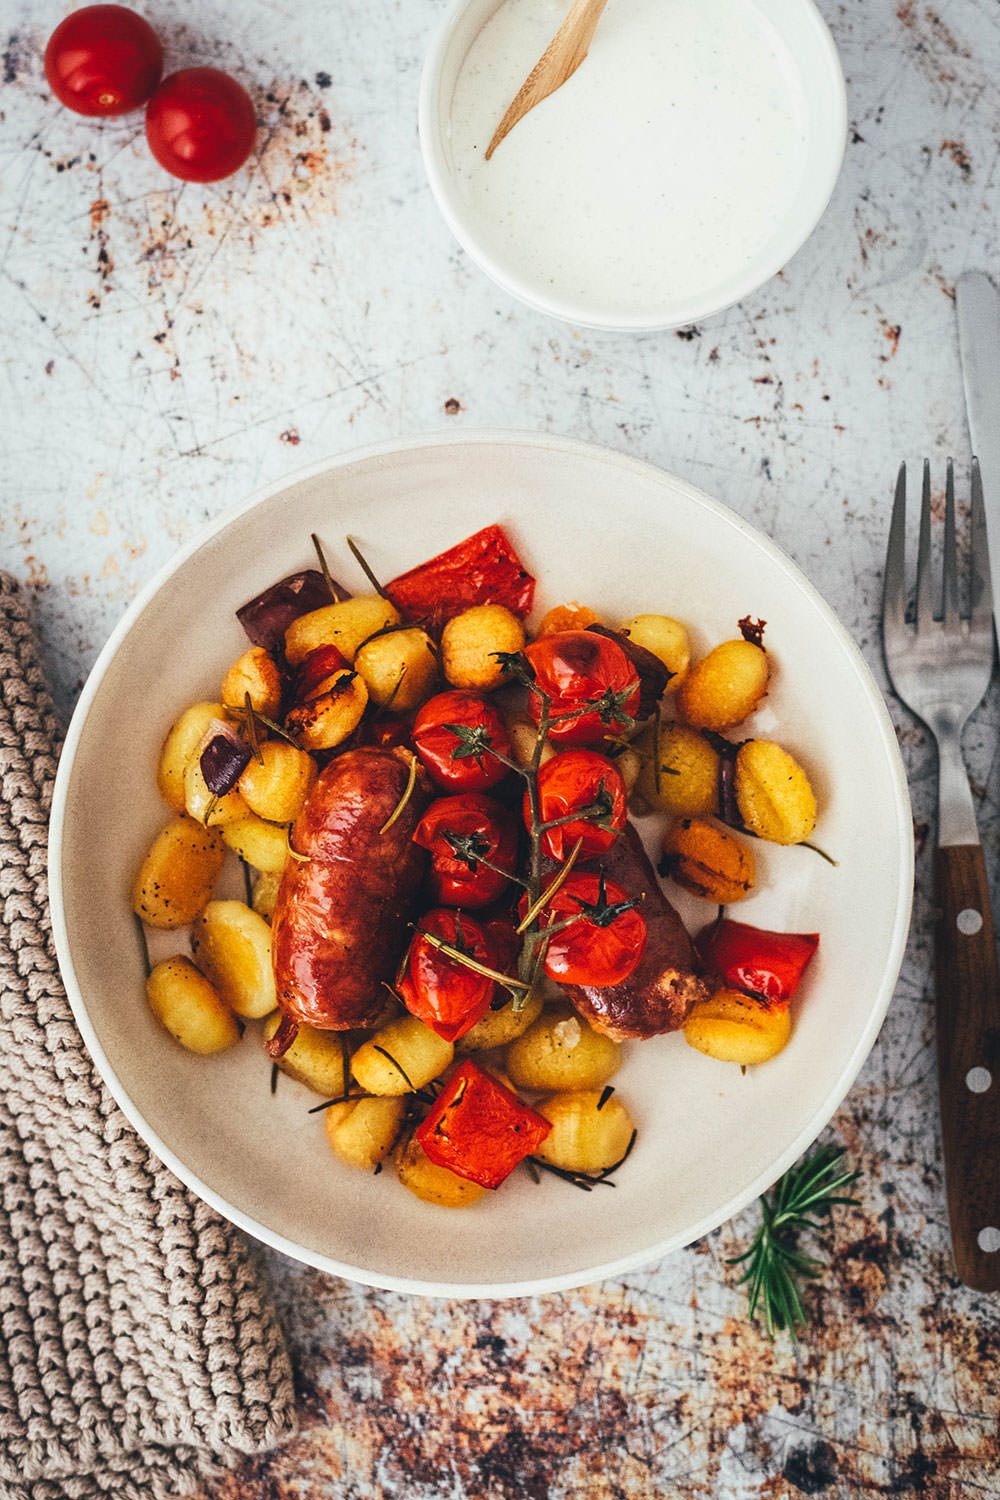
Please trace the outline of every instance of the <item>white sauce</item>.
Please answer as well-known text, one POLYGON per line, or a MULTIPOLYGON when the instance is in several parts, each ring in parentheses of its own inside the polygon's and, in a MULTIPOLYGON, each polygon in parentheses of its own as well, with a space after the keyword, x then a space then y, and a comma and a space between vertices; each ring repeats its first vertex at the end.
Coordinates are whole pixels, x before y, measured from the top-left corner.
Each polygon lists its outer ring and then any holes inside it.
POLYGON ((752 0, 609 0, 586 60, 566 84, 524 116, 487 163, 484 153, 500 118, 567 13, 569 0, 506 0, 477 35, 458 75, 451 108, 450 145, 456 178, 472 220, 476 239, 502 272, 515 278, 537 297, 607 317, 637 317, 667 303, 709 294, 763 251, 802 184, 806 156, 806 106, 798 73, 786 46, 752 0))

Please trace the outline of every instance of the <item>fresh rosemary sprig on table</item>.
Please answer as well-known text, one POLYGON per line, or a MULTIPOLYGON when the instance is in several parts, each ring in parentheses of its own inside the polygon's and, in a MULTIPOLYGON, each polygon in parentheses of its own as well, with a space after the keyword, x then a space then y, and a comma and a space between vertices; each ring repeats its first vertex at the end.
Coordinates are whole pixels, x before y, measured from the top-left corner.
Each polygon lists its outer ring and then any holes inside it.
POLYGON ((772 1342, 776 1331, 788 1330, 794 1340, 809 1320, 801 1298, 800 1281, 818 1278, 823 1269, 822 1262, 798 1250, 796 1240, 799 1231, 822 1224, 819 1215, 827 1215, 835 1205, 855 1204, 858 1200, 842 1193, 861 1173, 842 1170, 843 1147, 826 1145, 793 1166, 772 1189, 772 1198, 761 1197, 762 1222, 747 1252, 732 1258, 726 1264, 748 1263, 739 1283, 748 1285, 748 1311, 752 1319, 759 1309, 767 1336, 772 1342))

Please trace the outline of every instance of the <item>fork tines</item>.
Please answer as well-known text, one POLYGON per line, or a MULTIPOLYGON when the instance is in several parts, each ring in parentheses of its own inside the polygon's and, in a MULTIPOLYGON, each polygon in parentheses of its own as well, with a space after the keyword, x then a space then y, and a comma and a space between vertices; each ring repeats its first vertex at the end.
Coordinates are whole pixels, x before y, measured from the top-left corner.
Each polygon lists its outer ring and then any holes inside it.
MULTIPOLYGON (((887 552, 884 579, 883 630, 899 639, 912 631, 924 632, 935 626, 947 633, 959 631, 962 616, 958 572, 958 555, 953 461, 947 460, 940 613, 936 614, 931 591, 931 492, 929 460, 923 462, 921 506, 912 623, 908 621, 905 576, 906 499, 906 463, 901 464, 898 475, 887 552)), ((979 463, 974 457, 971 472, 971 515, 969 557, 969 605, 966 617, 974 634, 991 629, 992 604, 985 513, 979 463)))

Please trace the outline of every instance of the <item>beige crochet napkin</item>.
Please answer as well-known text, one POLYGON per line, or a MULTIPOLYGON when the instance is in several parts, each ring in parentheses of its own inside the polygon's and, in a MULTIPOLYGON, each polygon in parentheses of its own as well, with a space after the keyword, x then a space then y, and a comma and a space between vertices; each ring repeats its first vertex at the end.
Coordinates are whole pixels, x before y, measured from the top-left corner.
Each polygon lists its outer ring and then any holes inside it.
POLYGON ((78 1033, 59 976, 50 933, 46 880, 47 822, 61 732, 38 665, 25 601, 14 579, 0 572, 0 1500, 160 1500, 189 1491, 239 1457, 272 1447, 291 1433, 294 1423, 291 1373, 280 1330, 246 1244, 238 1232, 185 1189, 139 1140, 103 1086, 78 1033))

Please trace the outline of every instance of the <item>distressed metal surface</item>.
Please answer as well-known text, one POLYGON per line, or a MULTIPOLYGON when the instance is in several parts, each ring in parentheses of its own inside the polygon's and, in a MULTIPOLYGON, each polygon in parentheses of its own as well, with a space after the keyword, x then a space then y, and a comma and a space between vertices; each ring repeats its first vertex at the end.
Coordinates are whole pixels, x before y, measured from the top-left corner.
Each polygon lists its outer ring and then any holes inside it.
MULTIPOLYGON (((951 287, 966 266, 999 269, 1000 11, 993 0, 951 0, 939 5, 822 0, 847 70, 851 131, 844 171, 827 216, 784 274, 724 316, 675 336, 592 335, 534 316, 491 287, 450 240, 423 183, 414 124, 420 62, 444 0, 266 6, 258 0, 159 0, 147 10, 167 41, 169 67, 205 60, 230 68, 253 85, 262 122, 257 161, 232 181, 208 188, 172 184, 146 153, 137 118, 97 124, 68 115, 47 96, 40 50, 62 7, 2 0, 5 78, 0 131, 0 278, 5 376, 0 561, 32 586, 58 701, 68 710, 102 642, 137 589, 205 517, 302 463, 368 441, 438 428, 510 427, 572 433, 661 464, 719 497, 782 544, 838 611, 884 684, 875 622, 892 478, 900 458, 968 459, 951 287)), ((882 1036, 831 1128, 863 1171, 860 1202, 818 1239, 831 1267, 814 1298, 815 1328, 798 1348, 750 1329, 726 1257, 745 1244, 752 1214, 644 1272, 578 1292, 509 1304, 423 1302, 358 1288, 267 1254, 297 1365, 303 1433, 288 1451, 248 1465, 210 1491, 217 1500, 373 1500, 377 1497, 559 1500, 651 1496, 933 1495, 955 1500, 998 1494, 998 1301, 960 1288, 951 1276, 939 1154, 930 980, 929 832, 933 805, 933 748, 911 718, 892 702, 913 788, 919 843, 916 907, 906 963, 882 1036)), ((991 872, 998 868, 997 689, 965 737, 991 872)))

